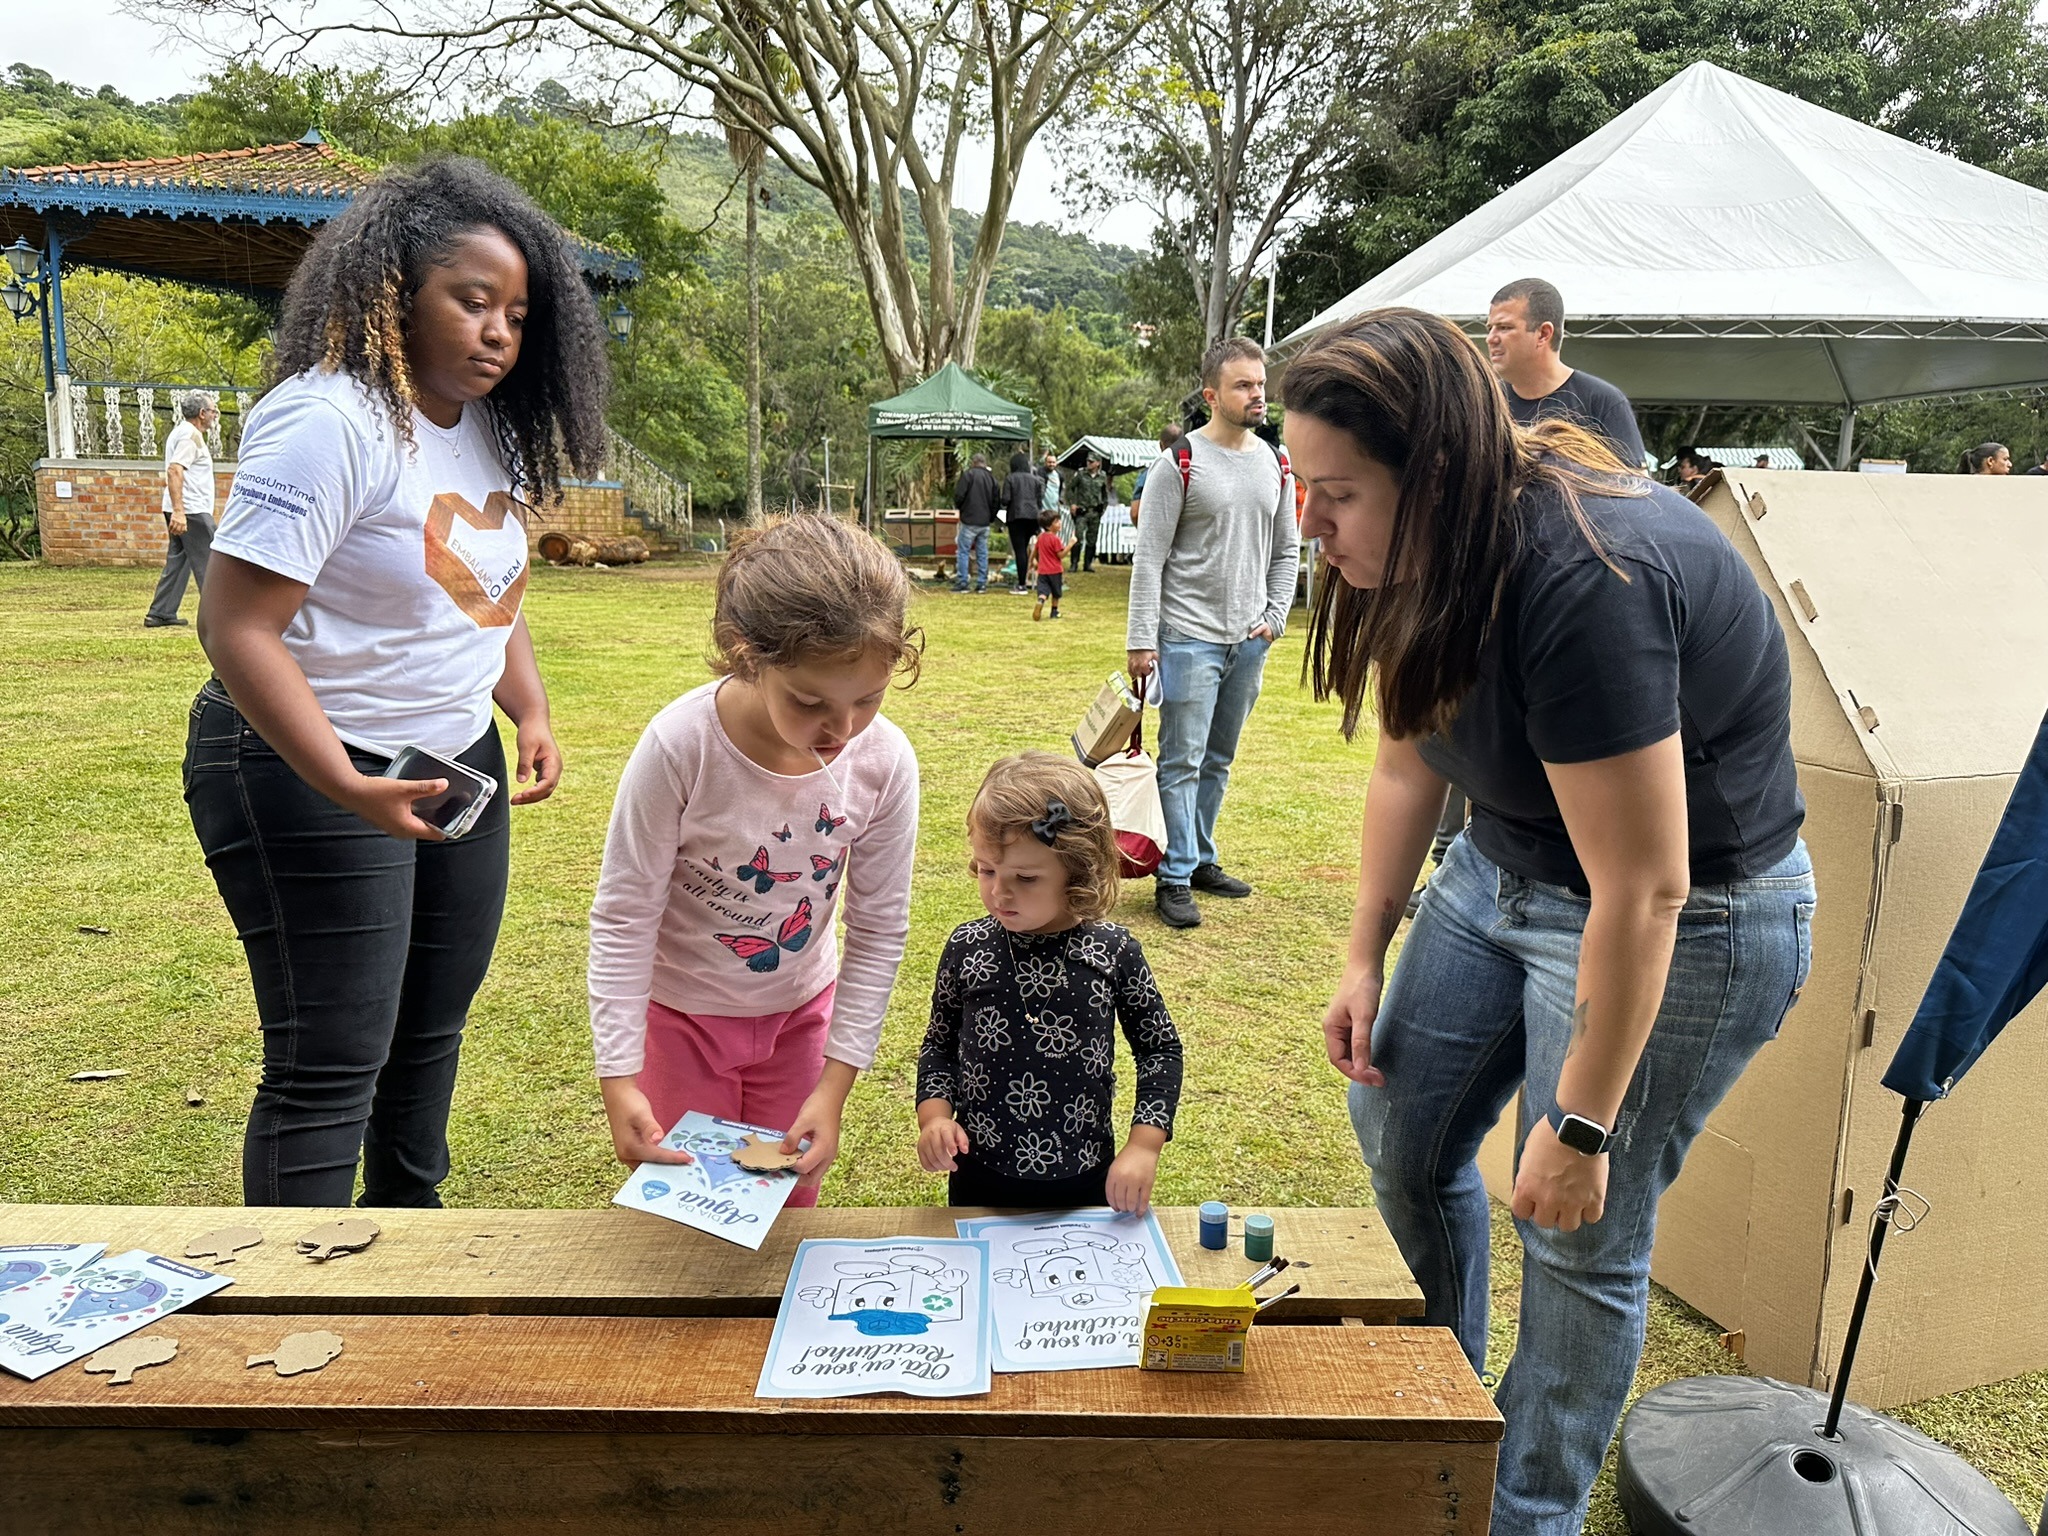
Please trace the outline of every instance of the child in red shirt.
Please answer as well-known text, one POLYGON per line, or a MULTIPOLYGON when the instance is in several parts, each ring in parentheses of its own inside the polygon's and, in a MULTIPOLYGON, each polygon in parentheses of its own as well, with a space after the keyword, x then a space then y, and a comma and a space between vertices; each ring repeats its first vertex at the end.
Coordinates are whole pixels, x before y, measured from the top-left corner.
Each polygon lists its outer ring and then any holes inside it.
POLYGON ((1034 622, 1043 618, 1047 598, 1051 603, 1050 618, 1057 620, 1061 617, 1059 607, 1063 591, 1064 557, 1070 545, 1061 538, 1059 530, 1060 518, 1057 509, 1041 512, 1039 533, 1033 542, 1033 563, 1037 576, 1036 592, 1037 596, 1033 614, 1034 622))

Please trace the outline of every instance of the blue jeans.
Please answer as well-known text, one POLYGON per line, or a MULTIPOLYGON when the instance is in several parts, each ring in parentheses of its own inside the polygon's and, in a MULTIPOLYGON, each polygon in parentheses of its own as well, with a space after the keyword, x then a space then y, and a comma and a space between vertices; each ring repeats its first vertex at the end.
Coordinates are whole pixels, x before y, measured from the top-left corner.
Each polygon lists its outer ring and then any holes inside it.
MULTIPOLYGON (((1643 1345, 1657 1201, 1678 1174, 1690 1144, 1753 1055, 1774 1036, 1807 977, 1815 888, 1803 843, 1767 874, 1731 884, 1694 887, 1681 915, 1664 1000, 1616 1124, 1603 1219, 1569 1234, 1517 1221, 1525 1252, 1517 1347, 1496 1396, 1506 1421, 1492 1527, 1519 1536, 1579 1536, 1596 1476, 1630 1387, 1643 1345)), ((1550 1113, 1570 1034, 1580 939, 1591 903, 1567 889, 1534 882, 1498 868, 1461 835, 1429 884, 1374 1024, 1373 1060, 1387 1075, 1385 1088, 1350 1087, 1350 1110, 1381 1213, 1425 1294, 1424 1323, 1451 1328, 1475 1369, 1483 1369, 1488 1333, 1489 1224, 1486 1192, 1475 1159, 1483 1138, 1522 1085, 1530 1124, 1550 1113)))
POLYGON ((1247 639, 1228 646, 1195 640, 1162 627, 1157 667, 1157 776, 1169 843, 1156 877, 1160 883, 1186 885, 1197 865, 1219 862, 1213 836, 1243 726, 1258 697, 1270 639, 1247 639))
POLYGON ((963 524, 958 527, 956 551, 956 590, 965 589, 969 583, 970 555, 973 563, 973 585, 978 589, 986 586, 990 530, 988 526, 970 527, 963 524))

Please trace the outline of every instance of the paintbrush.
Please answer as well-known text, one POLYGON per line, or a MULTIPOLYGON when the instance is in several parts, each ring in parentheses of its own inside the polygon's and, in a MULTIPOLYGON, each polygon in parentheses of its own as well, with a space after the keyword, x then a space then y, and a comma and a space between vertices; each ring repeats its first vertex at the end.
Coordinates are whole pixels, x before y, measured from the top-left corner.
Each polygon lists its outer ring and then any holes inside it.
POLYGON ((1291 1262, 1283 1256, 1276 1256, 1241 1284, 1240 1288, 1254 1290, 1287 1268, 1291 1262))
POLYGON ((1301 1290, 1300 1283, 1295 1283, 1282 1291, 1256 1301, 1254 1309, 1255 1313, 1263 1310, 1275 1302, 1297 1293, 1301 1290))

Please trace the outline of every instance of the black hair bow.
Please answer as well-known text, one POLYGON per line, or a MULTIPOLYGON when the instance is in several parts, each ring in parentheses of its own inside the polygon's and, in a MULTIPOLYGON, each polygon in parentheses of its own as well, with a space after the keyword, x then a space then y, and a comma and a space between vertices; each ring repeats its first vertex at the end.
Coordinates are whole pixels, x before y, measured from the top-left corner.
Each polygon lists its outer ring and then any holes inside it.
POLYGON ((1061 800, 1053 799, 1048 802, 1045 816, 1031 822, 1031 831, 1041 842, 1049 847, 1053 846, 1060 832, 1072 824, 1073 819, 1067 807, 1061 800))

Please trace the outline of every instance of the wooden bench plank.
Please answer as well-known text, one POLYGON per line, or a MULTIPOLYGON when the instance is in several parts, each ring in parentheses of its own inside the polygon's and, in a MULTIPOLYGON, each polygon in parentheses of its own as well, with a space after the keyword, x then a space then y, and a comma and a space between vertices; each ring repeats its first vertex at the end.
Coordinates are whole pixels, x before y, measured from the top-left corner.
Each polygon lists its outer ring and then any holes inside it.
MULTIPOLYGON (((1447 1330, 1421 1328, 1258 1328, 1242 1377, 1113 1370, 999 1375, 985 1396, 942 1399, 891 1397, 769 1401, 752 1395, 773 1326, 765 1320, 486 1316, 175 1316, 151 1327, 180 1339, 179 1356, 118 1388, 69 1366, 34 1383, 0 1376, 0 1426, 204 1430, 410 1431, 863 1435, 968 1434, 993 1436, 1497 1442, 1503 1422, 1447 1330), (288 1378, 244 1364, 249 1355, 270 1353, 284 1333, 322 1328, 344 1335, 343 1356, 317 1373, 288 1378)), ((0 1468, 18 1470, 13 1430, 0 1428, 0 1468)))
POLYGON ((522 1536, 529 1532, 601 1532, 611 1536, 1038 1536, 1065 1531, 1233 1536, 1270 1527, 1298 1536, 1486 1536, 1497 1448, 1481 1444, 1292 1440, 1020 1439, 939 1434, 885 1438, 775 1433, 735 1435, 391 1434, 48 1429, 0 1432, 0 1529, 17 1536, 359 1536, 366 1531, 431 1531, 437 1536, 522 1536))
MULTIPOLYGON (((641 1212, 626 1210, 372 1210, 384 1233, 370 1250, 317 1264, 297 1256, 291 1244, 304 1231, 347 1210, 83 1206, 0 1204, 0 1243, 105 1241, 113 1252, 139 1247, 179 1258, 190 1240, 218 1226, 251 1225, 265 1232, 265 1242, 220 1270, 237 1281, 193 1309, 205 1313, 478 1313, 638 1316, 771 1316, 777 1308, 798 1240, 809 1237, 876 1239, 902 1235, 952 1235, 955 1216, 987 1213, 941 1208, 845 1207, 784 1212, 758 1254, 641 1212)), ((1352 1318, 1383 1325, 1421 1314, 1422 1297, 1383 1224, 1370 1209, 1288 1208, 1274 1211, 1278 1251, 1298 1262, 1288 1275, 1303 1291, 1269 1309, 1267 1321, 1292 1322, 1352 1318)), ((1193 1208, 1160 1208, 1161 1226, 1189 1284, 1236 1284, 1254 1268, 1236 1248, 1218 1253, 1199 1247, 1193 1208)))

